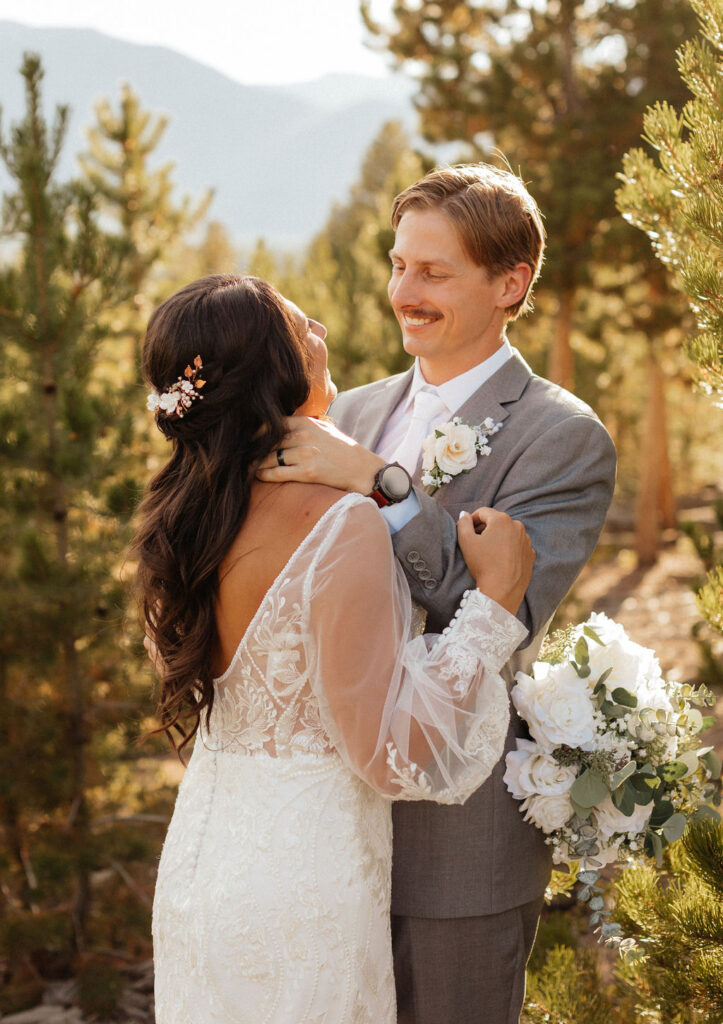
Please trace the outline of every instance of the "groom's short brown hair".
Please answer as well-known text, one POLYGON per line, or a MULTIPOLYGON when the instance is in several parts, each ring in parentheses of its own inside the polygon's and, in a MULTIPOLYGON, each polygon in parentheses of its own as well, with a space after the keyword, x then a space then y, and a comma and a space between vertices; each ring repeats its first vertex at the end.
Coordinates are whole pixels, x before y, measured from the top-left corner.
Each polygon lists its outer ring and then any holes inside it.
POLYGON ((532 288, 539 274, 544 252, 545 232, 540 211, 522 180, 513 173, 482 163, 442 168, 432 171, 420 180, 402 191, 393 201, 391 220, 395 231, 403 214, 412 209, 438 209, 449 217, 455 226, 463 246, 472 260, 495 277, 520 263, 527 263, 533 272, 525 297, 505 311, 510 321, 530 308, 532 288))

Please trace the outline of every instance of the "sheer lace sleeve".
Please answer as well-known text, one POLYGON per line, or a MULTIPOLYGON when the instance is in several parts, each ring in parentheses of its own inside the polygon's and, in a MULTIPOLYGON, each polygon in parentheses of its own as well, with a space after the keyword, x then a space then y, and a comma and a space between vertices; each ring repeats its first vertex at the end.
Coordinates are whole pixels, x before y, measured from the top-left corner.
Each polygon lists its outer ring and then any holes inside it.
POLYGON ((410 638, 411 602, 406 578, 394 558, 388 530, 372 501, 355 498, 330 522, 306 575, 305 603, 310 619, 310 680, 319 704, 323 723, 341 757, 366 782, 387 798, 462 803, 489 775, 502 754, 509 720, 508 694, 499 671, 527 633, 516 618, 476 590, 470 591, 442 636, 427 635, 410 638))

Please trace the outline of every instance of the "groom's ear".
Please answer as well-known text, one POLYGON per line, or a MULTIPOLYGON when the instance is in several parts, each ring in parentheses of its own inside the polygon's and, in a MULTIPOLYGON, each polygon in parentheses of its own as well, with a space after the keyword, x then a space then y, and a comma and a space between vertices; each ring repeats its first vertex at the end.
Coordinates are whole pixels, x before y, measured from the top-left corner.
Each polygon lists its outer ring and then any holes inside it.
POLYGON ((513 268, 500 275, 501 290, 500 291, 499 306, 506 309, 522 301, 530 285, 532 274, 532 270, 528 263, 520 262, 513 268))

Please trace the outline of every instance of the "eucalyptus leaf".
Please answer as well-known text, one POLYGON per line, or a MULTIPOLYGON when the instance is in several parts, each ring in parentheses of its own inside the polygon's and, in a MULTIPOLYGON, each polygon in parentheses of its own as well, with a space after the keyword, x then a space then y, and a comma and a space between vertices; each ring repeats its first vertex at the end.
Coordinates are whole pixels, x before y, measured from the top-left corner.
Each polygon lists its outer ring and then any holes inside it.
POLYGON ((612 800, 614 805, 624 816, 628 817, 632 815, 635 809, 636 803, 633 788, 626 782, 612 793, 612 800))
POLYGON ((625 707, 616 704, 610 701, 604 700, 601 709, 607 718, 621 718, 628 714, 629 709, 625 707))
POLYGON ((601 921, 602 917, 601 913, 599 911, 592 914, 589 919, 589 923, 593 926, 597 924, 601 921))
POLYGON ((578 665, 575 661, 570 661, 573 667, 580 678, 586 678, 590 676, 591 670, 589 664, 578 665))
POLYGON ((614 790, 616 789, 629 778, 637 772, 637 766, 634 761, 630 761, 620 769, 612 775, 611 784, 611 789, 614 790))
POLYGON ((666 763, 658 768, 658 774, 664 783, 672 783, 682 778, 688 774, 688 767, 685 762, 679 760, 675 760, 666 763))
POLYGON ((445 436, 444 432, 441 431, 437 429, 435 429, 435 436, 437 439, 441 438, 445 436))
POLYGON ((709 821, 719 825, 721 821, 721 816, 714 808, 706 804, 699 806, 689 820, 692 822, 709 821))
POLYGON ((587 902, 591 898, 593 894, 593 890, 590 886, 586 885, 581 888, 577 894, 578 899, 583 902, 587 902))
POLYGON ((586 769, 575 781, 570 790, 570 797, 574 805, 587 808, 591 808, 600 803, 608 796, 609 789, 604 780, 590 769, 586 769))
POLYGON ((685 830, 687 822, 686 816, 681 813, 675 813, 672 817, 667 820, 662 829, 663 834, 668 842, 672 843, 681 838, 685 830))
POLYGON ((650 832, 648 835, 652 849, 652 854, 655 858, 657 866, 661 869, 663 862, 662 858, 663 848, 663 844, 659 835, 654 832, 650 832))
POLYGON ((643 793, 652 793, 661 785, 661 781, 656 774, 650 775, 645 774, 641 771, 638 771, 629 779, 631 786, 643 793))
POLYGON ((651 789, 651 780, 646 777, 642 776, 638 773, 627 780, 633 796, 635 803, 640 806, 644 806, 650 803, 654 800, 654 788, 661 783, 656 777, 651 789))
POLYGON ((604 940, 622 932, 622 926, 616 922, 606 922, 602 924, 601 931, 601 935, 604 940))
POLYGON ((637 697, 624 688, 622 687, 617 687, 612 692, 612 698, 617 704, 627 708, 636 708, 638 704, 637 697))
POLYGON ((681 754, 679 754, 677 760, 687 766, 687 770, 686 777, 692 775, 697 770, 699 763, 698 754, 694 751, 686 751, 681 754))
POLYGON ((600 896, 596 896, 590 899, 589 904, 590 909, 594 911, 599 911, 603 909, 604 905, 604 899, 600 896))
POLYGON ((588 645, 584 637, 580 637, 577 641, 574 648, 574 654, 576 661, 582 665, 589 663, 589 652, 588 645))
POLYGON ((592 811, 592 807, 583 806, 577 803, 574 798, 570 797, 573 808, 578 817, 582 820, 589 821, 589 817, 592 811))
POLYGON ((712 779, 717 780, 721 774, 721 759, 712 749, 702 757, 701 760, 707 770, 710 774, 712 779))
POLYGON ((588 886, 594 885, 599 879, 599 872, 595 871, 586 870, 580 872, 578 876, 578 880, 588 886))
POLYGON ((650 820, 650 826, 653 828, 658 828, 664 824, 672 817, 675 812, 674 808, 671 802, 666 800, 660 800, 655 803, 650 820))
POLYGON ((612 667, 607 668, 601 675, 598 680, 598 684, 605 684, 612 672, 612 667))
POLYGON ((687 715, 689 722, 689 731, 693 733, 698 733, 702 731, 704 726, 704 720, 700 711, 696 708, 690 708, 687 713, 687 715))
POLYGON ((583 633, 589 638, 595 641, 599 646, 605 646, 604 642, 600 638, 594 629, 587 625, 583 626, 583 633))

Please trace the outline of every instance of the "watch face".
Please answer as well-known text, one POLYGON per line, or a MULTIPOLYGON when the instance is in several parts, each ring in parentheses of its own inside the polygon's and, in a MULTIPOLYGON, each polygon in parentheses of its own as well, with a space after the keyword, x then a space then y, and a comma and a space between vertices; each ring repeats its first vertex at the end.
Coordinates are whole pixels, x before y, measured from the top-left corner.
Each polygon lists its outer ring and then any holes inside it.
POLYGON ((385 468, 381 478, 381 484, 385 493, 394 501, 398 501, 406 498, 409 493, 411 488, 409 475, 401 466, 391 465, 385 468))

